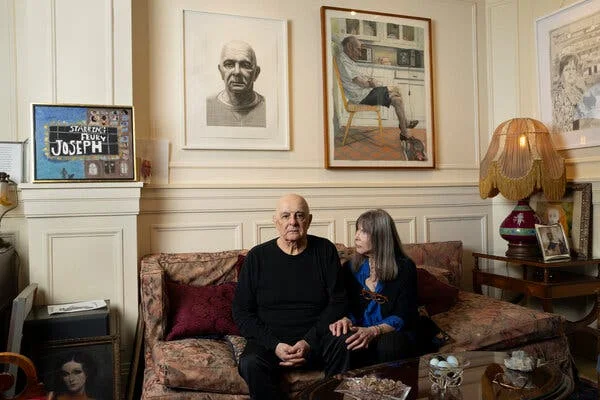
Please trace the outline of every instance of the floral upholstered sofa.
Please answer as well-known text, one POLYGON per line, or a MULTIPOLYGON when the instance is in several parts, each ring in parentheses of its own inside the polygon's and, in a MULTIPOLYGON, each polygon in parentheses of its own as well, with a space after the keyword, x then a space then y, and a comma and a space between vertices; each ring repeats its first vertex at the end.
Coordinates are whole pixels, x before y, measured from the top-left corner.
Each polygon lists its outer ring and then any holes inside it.
MULTIPOLYGON (((199 292, 234 286, 245 255, 245 249, 210 253, 166 253, 147 255, 141 259, 140 282, 142 312, 145 326, 143 399, 195 399, 218 400, 248 399, 247 386, 237 372, 237 362, 245 344, 244 339, 236 334, 236 328, 216 317, 212 326, 215 332, 201 333, 180 329, 181 318, 194 314, 213 318, 213 313, 229 309, 223 304, 211 304, 214 298, 229 299, 225 294, 233 291, 221 291, 220 297, 211 295, 201 304, 187 302, 189 310, 173 310, 185 303, 186 293, 199 292)), ((461 241, 415 244, 405 244, 404 249, 424 273, 448 288, 452 284, 455 295, 451 301, 446 298, 438 299, 446 306, 427 308, 432 318, 450 338, 440 351, 499 350, 524 349, 547 360, 570 360, 569 348, 563 328, 564 318, 558 315, 541 312, 481 295, 456 289, 461 279, 463 250, 461 241)), ((321 371, 291 371, 284 374, 281 384, 291 395, 324 376, 321 371)), ((337 244, 342 261, 349 258, 353 249, 337 244)), ((422 280, 419 273, 419 286, 431 286, 431 281, 422 280)), ((203 325, 203 318, 196 317, 192 324, 203 325)), ((435 288, 429 288, 430 294, 440 292, 435 288)))

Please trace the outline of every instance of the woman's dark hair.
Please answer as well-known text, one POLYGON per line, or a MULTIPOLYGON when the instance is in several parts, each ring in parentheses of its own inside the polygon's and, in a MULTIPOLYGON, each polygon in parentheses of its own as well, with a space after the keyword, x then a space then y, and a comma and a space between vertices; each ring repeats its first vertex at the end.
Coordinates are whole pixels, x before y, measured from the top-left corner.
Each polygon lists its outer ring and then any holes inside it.
POLYGON ((568 54, 563 56, 560 60, 559 65, 559 75, 563 76, 562 75, 564 69, 572 60, 574 63, 576 68, 578 69, 579 67, 579 59, 576 55, 572 54, 568 54))
POLYGON ((89 395, 91 389, 95 387, 95 380, 97 373, 96 363, 92 357, 87 352, 81 351, 70 351, 59 358, 56 364, 55 371, 55 391, 59 393, 67 392, 68 391, 65 385, 62 373, 62 367, 68 362, 73 361, 82 365, 82 368, 86 376, 86 381, 85 385, 86 391, 89 395))
MULTIPOLYGON (((402 249, 402 245, 396 227, 392 218, 387 212, 381 209, 376 209, 367 211, 360 215, 356 222, 356 230, 362 228, 368 235, 371 243, 374 261, 378 279, 382 281, 388 281, 397 277, 398 271, 396 258, 405 258, 406 256, 402 249)), ((356 272, 367 257, 355 252, 353 259, 352 266, 356 272)))

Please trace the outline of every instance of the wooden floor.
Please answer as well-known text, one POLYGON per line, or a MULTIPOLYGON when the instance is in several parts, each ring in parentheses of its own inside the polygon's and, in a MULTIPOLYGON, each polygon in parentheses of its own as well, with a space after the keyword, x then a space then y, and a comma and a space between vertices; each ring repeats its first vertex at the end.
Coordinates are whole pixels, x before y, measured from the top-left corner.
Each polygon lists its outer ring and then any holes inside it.
POLYGON ((591 381, 598 383, 597 380, 598 379, 596 367, 597 367, 598 348, 598 335, 596 330, 589 327, 585 327, 577 330, 569 335, 569 340, 570 350, 573 357, 580 376, 584 377, 591 381))
MULTIPOLYGON (((352 126, 349 131, 346 144, 342 146, 345 129, 344 125, 343 127, 339 128, 335 138, 334 158, 337 160, 366 160, 391 161, 406 160, 400 141, 399 128, 383 128, 383 134, 380 134, 377 127, 358 127, 352 126)), ((409 129, 409 134, 419 139, 426 145, 426 134, 425 129, 417 129, 409 129)), ((429 158, 429 149, 425 148, 425 154, 429 158)))
POLYGON ((597 382, 596 362, 585 357, 577 355, 574 355, 575 363, 579 372, 580 376, 584 377, 593 382, 597 382))

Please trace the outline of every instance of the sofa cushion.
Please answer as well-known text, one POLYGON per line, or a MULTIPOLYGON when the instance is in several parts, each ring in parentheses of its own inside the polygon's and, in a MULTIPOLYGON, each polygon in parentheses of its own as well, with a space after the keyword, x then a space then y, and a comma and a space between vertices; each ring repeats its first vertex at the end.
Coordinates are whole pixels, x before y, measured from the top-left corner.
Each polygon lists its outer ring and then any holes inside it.
POLYGON ((237 371, 237 364, 234 359, 230 344, 223 340, 205 339, 186 339, 171 341, 158 341, 151 351, 157 377, 161 384, 174 388, 184 388, 219 393, 248 394, 248 387, 237 371))
POLYGON ((437 279, 444 283, 449 284, 450 284, 450 280, 452 277, 452 273, 449 271, 445 269, 433 266, 425 265, 418 265, 417 268, 421 268, 425 270, 431 274, 437 279))
POLYGON ((438 324, 438 326, 453 338, 453 342, 443 347, 441 351, 498 350, 508 349, 521 346, 525 344, 557 337, 563 335, 564 317, 556 314, 551 314, 470 292, 459 291, 458 301, 449 311, 435 315, 431 318, 438 324))
POLYGON ((435 315, 449 310, 456 302, 458 298, 459 289, 443 282, 438 279, 426 270, 422 268, 417 268, 417 277, 418 301, 420 305, 424 305, 429 315, 435 315))
POLYGON ((199 286, 213 285, 237 280, 237 273, 236 268, 240 254, 246 254, 248 250, 228 250, 230 251, 212 252, 184 253, 161 253, 157 260, 168 279, 174 282, 199 286))
POLYGON ((212 335, 239 334, 239 331, 232 318, 232 303, 235 291, 236 283, 230 282, 217 285, 203 286, 199 287, 166 281, 169 303, 169 313, 166 338, 167 341, 178 339, 204 335, 212 335))

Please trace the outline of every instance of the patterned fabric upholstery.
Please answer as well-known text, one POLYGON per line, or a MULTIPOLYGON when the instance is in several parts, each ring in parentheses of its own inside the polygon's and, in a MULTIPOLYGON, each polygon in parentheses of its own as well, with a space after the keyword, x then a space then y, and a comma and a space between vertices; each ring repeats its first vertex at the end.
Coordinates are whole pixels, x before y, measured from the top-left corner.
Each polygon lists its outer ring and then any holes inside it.
MULTIPOLYGON (((248 400, 247 387, 237 371, 239 357, 245 345, 244 337, 228 335, 221 339, 193 338, 164 342, 169 305, 165 280, 192 285, 213 285, 237 280, 236 265, 239 254, 246 254, 245 249, 208 253, 153 254, 142 258, 140 270, 140 282, 142 313, 145 324, 145 365, 142 399, 248 400)), ((546 357, 570 358, 563 331, 563 317, 536 311, 484 296, 461 291, 457 303, 449 311, 432 316, 434 320, 452 339, 441 351, 482 350, 505 350, 523 346, 546 357)), ((458 287, 462 276, 462 243, 458 241, 404 245, 405 250, 418 266, 426 269, 438 278, 458 287)), ((325 375, 321 371, 291 371, 283 375, 282 386, 292 395, 325 375)), ((338 243, 337 246, 342 261, 349 259, 354 250, 338 243)))
POLYGON ((458 302, 448 311, 444 313, 433 315, 432 318, 443 331, 444 331, 454 340, 440 350, 450 352, 474 350, 503 350, 521 346, 525 344, 563 335, 564 318, 558 315, 538 311, 489 297, 460 290, 458 302))

